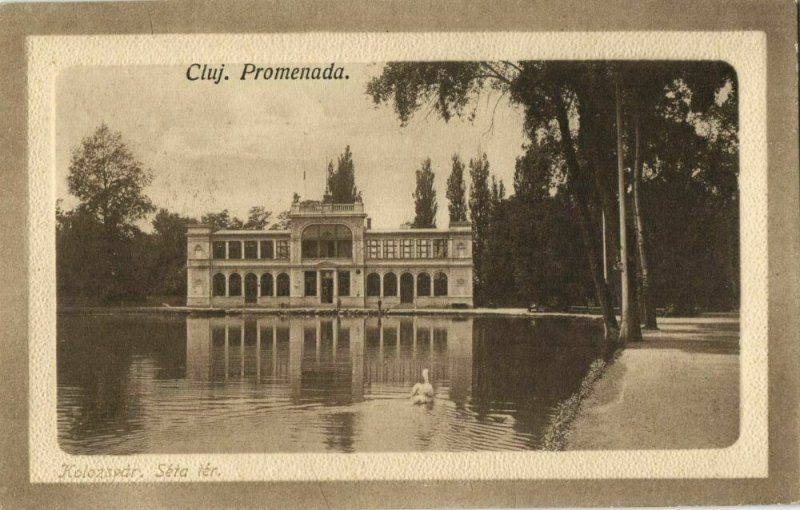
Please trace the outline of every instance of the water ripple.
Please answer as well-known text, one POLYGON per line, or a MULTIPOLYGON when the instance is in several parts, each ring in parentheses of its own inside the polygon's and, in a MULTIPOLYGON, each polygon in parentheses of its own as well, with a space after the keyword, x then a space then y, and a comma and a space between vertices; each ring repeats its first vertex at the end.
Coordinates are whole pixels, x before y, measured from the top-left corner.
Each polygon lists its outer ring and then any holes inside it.
POLYGON ((325 319, 229 318, 163 318, 67 315, 58 317, 58 441, 67 452, 79 454, 359 451, 483 451, 537 449, 551 410, 574 391, 597 352, 592 337, 600 333, 575 322, 502 319, 455 320, 440 318, 392 319, 344 319, 338 322, 325 319), (409 398, 413 384, 419 381, 423 367, 429 369, 436 397, 431 405, 414 405, 409 398))

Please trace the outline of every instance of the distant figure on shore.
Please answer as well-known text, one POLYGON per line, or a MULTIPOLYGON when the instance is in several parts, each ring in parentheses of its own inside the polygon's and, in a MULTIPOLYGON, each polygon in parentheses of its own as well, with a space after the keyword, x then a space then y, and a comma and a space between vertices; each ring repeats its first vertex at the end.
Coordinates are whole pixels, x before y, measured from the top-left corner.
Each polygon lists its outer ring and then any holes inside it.
POLYGON ((433 402, 434 396, 434 389, 429 380, 429 372, 427 368, 422 370, 423 383, 415 383, 412 389, 411 396, 414 404, 424 404, 433 402))

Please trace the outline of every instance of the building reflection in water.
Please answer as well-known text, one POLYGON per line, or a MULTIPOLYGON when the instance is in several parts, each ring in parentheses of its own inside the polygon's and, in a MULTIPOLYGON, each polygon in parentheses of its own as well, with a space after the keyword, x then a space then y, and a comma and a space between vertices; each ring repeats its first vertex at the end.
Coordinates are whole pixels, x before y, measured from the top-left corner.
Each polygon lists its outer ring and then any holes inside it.
POLYGON ((217 318, 191 317, 187 319, 186 374, 190 380, 224 384, 247 382, 261 386, 288 390, 293 402, 343 405, 362 402, 368 394, 400 393, 420 380, 422 369, 428 368, 438 397, 447 397, 459 406, 465 404, 469 397, 472 379, 473 319, 458 320, 429 317, 382 318, 295 318, 238 316, 217 318))
POLYGON ((597 358, 602 329, 588 321, 437 317, 427 316, 381 318, 272 316, 185 317, 93 316, 59 315, 57 355, 59 442, 70 454, 290 452, 332 451, 345 452, 408 451, 513 450, 539 448, 554 408, 578 389, 589 365, 597 358), (437 395, 433 406, 412 406, 408 393, 427 367, 437 395))

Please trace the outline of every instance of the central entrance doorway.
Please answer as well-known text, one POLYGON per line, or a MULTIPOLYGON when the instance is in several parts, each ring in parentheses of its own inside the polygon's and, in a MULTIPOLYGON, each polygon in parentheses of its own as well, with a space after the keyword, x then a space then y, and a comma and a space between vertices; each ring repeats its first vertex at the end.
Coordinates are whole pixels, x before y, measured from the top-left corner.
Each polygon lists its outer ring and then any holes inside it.
POLYGON ((328 304, 333 303, 334 293, 334 286, 333 271, 320 271, 321 281, 321 303, 325 303, 328 304))
POLYGON ((413 303, 414 285, 414 278, 412 274, 408 273, 402 273, 400 280, 400 303, 413 303))
POLYGON ((258 282, 257 278, 255 274, 250 273, 245 276, 245 303, 256 303, 258 294, 258 282))

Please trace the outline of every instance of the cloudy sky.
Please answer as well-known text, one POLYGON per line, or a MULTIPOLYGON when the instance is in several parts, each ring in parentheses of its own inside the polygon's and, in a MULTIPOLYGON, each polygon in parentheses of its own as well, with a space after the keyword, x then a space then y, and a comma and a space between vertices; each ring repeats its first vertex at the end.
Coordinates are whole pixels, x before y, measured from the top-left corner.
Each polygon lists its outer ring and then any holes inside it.
MULTIPOLYGON (((439 206, 437 225, 447 226, 446 182, 452 154, 459 153, 465 161, 481 152, 486 152, 493 172, 511 188, 514 162, 524 141, 521 112, 502 99, 495 110, 498 95, 481 97, 474 122, 456 119, 446 123, 432 113, 419 112, 406 127, 401 127, 391 106, 375 106, 363 90, 370 77, 380 74, 381 64, 344 65, 350 80, 332 81, 239 81, 237 75, 220 84, 185 79, 186 67, 100 67, 67 69, 58 76, 56 127, 57 196, 71 209, 78 201, 68 193, 66 182, 71 151, 102 122, 121 133, 136 157, 154 172, 154 182, 146 191, 156 205, 193 217, 227 208, 242 219, 251 205, 263 205, 276 214, 288 208, 294 191, 309 199, 319 199, 324 191, 326 165, 350 144, 356 171, 356 184, 363 193, 365 205, 375 228, 391 228, 413 218, 414 172, 426 156, 432 159, 439 206)), ((232 76, 240 66, 229 65, 232 76)))

